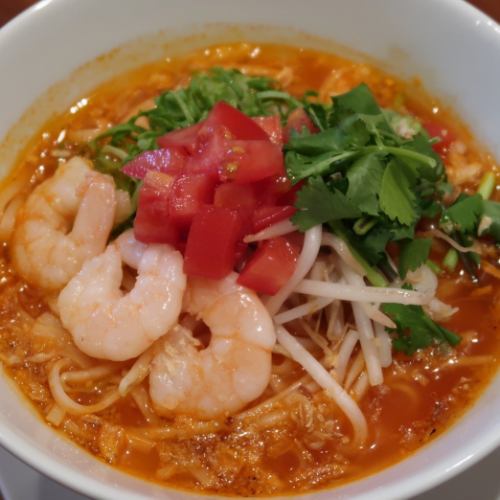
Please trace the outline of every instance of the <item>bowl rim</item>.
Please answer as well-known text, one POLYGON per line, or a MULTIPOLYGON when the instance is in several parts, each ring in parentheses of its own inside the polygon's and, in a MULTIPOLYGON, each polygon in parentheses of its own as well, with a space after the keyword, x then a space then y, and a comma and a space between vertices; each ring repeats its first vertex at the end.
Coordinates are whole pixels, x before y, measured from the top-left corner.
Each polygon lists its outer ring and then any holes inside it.
MULTIPOLYGON (((49 456, 37 447, 0 423, 0 445, 24 463, 40 473, 74 491, 98 499, 112 499, 119 492, 124 500, 143 500, 147 497, 98 480, 84 472, 80 472, 73 467, 61 463, 49 456)), ((431 464, 411 478, 406 477, 390 484, 381 486, 382 491, 377 491, 377 498, 391 499, 408 498, 429 490, 459 474, 479 461, 500 446, 500 431, 493 436, 484 432, 478 439, 461 444, 450 459, 443 462, 431 464)), ((69 4, 66 0, 39 0, 0 28, 0 47, 3 40, 19 30, 23 31, 28 23, 36 22, 52 8, 67 8, 69 4)), ((488 43, 496 44, 500 52, 500 25, 486 14, 465 0, 441 0, 452 16, 475 17, 476 22, 483 25, 483 32, 488 38, 488 43)), ((428 444, 417 449, 416 453, 443 437, 463 419, 467 418, 467 414, 475 406, 473 404, 439 436, 428 444)), ((335 492, 384 471, 406 460, 406 458, 375 473, 330 489, 335 492)), ((157 482, 152 485, 165 488, 165 491, 180 492, 196 498, 212 498, 212 496, 163 486, 157 482)), ((20 392, 16 385, 9 379, 10 386, 17 394, 19 398, 36 417, 40 418, 20 392)), ((114 471, 146 484, 151 483, 139 477, 128 474, 103 462, 99 461, 102 466, 108 467, 114 471)), ((355 496, 356 500, 370 500, 374 498, 373 494, 364 492, 355 496)), ((301 493, 298 498, 331 491, 327 488, 311 492, 301 493)), ((75 446, 74 442, 53 430, 61 438, 75 446)), ((490 383, 500 376, 500 369, 490 383)), ((0 374, 5 375, 4 371, 0 368, 0 374)), ((485 397, 483 393, 479 398, 485 397)))

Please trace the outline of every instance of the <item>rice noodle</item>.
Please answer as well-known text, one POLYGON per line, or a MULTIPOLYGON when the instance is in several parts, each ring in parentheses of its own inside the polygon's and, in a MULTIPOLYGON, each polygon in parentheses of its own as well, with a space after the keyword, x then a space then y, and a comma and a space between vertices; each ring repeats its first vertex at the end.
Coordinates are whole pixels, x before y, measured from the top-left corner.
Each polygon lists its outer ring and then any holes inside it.
POLYGON ((121 396, 126 395, 132 387, 142 382, 146 378, 149 373, 150 365, 155 353, 155 344, 147 350, 135 361, 133 365, 127 373, 121 380, 119 384, 118 390, 121 396))
POLYGON ((322 233, 321 224, 306 231, 303 245, 301 253, 297 261, 296 267, 291 277, 283 287, 273 296, 269 298, 266 305, 271 315, 275 315, 279 310, 282 305, 301 280, 305 277, 312 267, 318 255, 321 243, 321 237, 322 233))
POLYGON ((63 384, 68 383, 80 383, 89 381, 96 380, 107 377, 115 372, 120 368, 121 364, 105 364, 96 366, 85 370, 73 371, 69 371, 62 374, 60 378, 63 384))
POLYGON ((120 397, 118 390, 114 389, 106 394, 99 403, 88 405, 83 405, 76 402, 67 395, 62 384, 60 371, 71 363, 68 359, 62 358, 53 365, 49 373, 48 378, 49 386, 53 397, 57 404, 66 412, 73 415, 83 415, 93 413, 97 413, 114 404, 120 397))
POLYGON ((297 231, 297 227, 293 225, 290 219, 286 219, 270 226, 254 234, 248 235, 243 238, 244 243, 251 243, 261 241, 279 236, 281 236, 297 231))
POLYGON ((383 326, 379 324, 375 324, 375 329, 376 345, 378 350, 380 363, 383 368, 390 366, 392 362, 392 343, 391 339, 389 335, 383 326))
POLYGON ((420 292, 395 288, 356 286, 340 283, 328 283, 319 281, 304 279, 295 287, 294 291, 298 293, 353 302, 395 303, 413 305, 423 305, 428 303, 433 298, 420 292))
POLYGON ((336 403, 349 419, 352 425, 354 433, 354 442, 360 446, 367 440, 368 431, 366 419, 356 403, 348 394, 333 378, 323 366, 306 350, 302 346, 284 327, 280 326, 277 329, 277 338, 279 342, 291 355, 307 372, 327 393, 336 403))
POLYGON ((321 246, 327 246, 331 248, 339 255, 341 259, 355 271, 359 274, 363 276, 365 275, 365 271, 356 259, 355 259, 346 243, 341 239, 335 235, 331 233, 323 232, 321 246))
POLYGON ((131 391, 131 395, 135 402, 139 410, 142 414, 149 425, 150 424, 159 425, 161 421, 156 413, 153 408, 147 390, 142 385, 136 387, 131 391))
POLYGON ((343 340, 337 355, 337 359, 335 365, 335 370, 334 370, 337 381, 342 384, 344 379, 348 363, 351 357, 353 351, 355 347, 359 340, 359 335, 357 331, 353 330, 349 330, 343 340))
POLYGON ((295 320, 304 316, 310 315, 322 309, 332 303, 334 299, 320 297, 307 302, 291 309, 289 309, 278 314, 274 318, 275 324, 283 324, 295 320))

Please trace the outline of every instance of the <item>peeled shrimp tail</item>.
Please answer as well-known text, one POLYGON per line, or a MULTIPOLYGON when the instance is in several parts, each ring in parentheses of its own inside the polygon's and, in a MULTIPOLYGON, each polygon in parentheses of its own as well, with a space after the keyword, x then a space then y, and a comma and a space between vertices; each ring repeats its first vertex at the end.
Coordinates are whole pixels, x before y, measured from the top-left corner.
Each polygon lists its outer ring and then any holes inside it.
POLYGON ((174 328, 165 337, 162 348, 153 360, 149 380, 151 398, 158 412, 166 414, 177 413, 187 414, 200 418, 214 418, 234 413, 259 396, 269 384, 271 373, 271 355, 275 340, 274 328, 268 312, 255 293, 235 284, 235 275, 231 276, 218 282, 200 279, 192 279, 189 284, 185 302, 185 310, 203 321, 211 331, 211 341, 205 349, 199 349, 199 344, 189 331, 181 327, 174 328))
POLYGON ((103 252, 114 221, 116 201, 114 182, 111 177, 92 171, 86 160, 76 157, 60 166, 54 175, 35 188, 18 214, 11 247, 13 263, 20 275, 28 282, 48 290, 60 290, 79 270, 86 259, 103 252))
POLYGON ((61 292, 58 303, 62 323, 70 331, 76 345, 84 352, 93 357, 117 361, 122 361, 136 357, 146 350, 152 343, 166 333, 177 321, 181 309, 186 280, 183 270, 183 262, 181 254, 167 245, 142 245, 134 240, 131 231, 123 237, 120 244, 110 244, 104 253, 86 262, 80 271, 61 292), (128 293, 124 293, 121 288, 123 275, 123 257, 118 247, 128 254, 140 250, 139 254, 135 255, 137 266, 137 278, 134 286, 128 293), (127 249, 127 237, 128 243, 134 247, 127 249))

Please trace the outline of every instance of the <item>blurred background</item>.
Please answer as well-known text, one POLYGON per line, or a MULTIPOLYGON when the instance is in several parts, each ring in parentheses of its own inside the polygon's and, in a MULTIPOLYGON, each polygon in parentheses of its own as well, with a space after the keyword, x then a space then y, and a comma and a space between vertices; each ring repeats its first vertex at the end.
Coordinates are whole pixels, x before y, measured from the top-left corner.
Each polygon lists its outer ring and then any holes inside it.
MULTIPOLYGON (((5 23, 20 12, 36 2, 36 0, 0 0, 0 26, 5 23)), ((469 3, 473 4, 488 14, 495 19, 500 22, 500 0, 469 0, 469 3)), ((79 0, 84 1, 86 0, 79 0)))

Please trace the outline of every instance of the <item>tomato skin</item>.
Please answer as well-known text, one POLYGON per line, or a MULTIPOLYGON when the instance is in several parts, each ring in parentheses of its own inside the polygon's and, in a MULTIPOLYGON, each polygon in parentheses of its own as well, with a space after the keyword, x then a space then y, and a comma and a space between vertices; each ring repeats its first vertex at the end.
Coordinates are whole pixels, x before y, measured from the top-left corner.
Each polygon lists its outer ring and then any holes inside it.
POLYGON ((253 213, 252 224, 252 232, 256 233, 275 224, 291 217, 296 212, 296 208, 294 206, 287 205, 283 206, 265 206, 257 208, 253 213))
POLYGON ((224 166, 223 177, 238 183, 251 183, 274 176, 285 175, 283 155, 280 147, 268 141, 255 140, 251 141, 236 140, 231 142, 231 147, 226 156, 224 166))
POLYGON ((292 131, 299 133, 305 128, 311 133, 316 133, 318 130, 303 108, 300 107, 291 112, 287 120, 287 123, 283 131, 283 139, 284 143, 288 142, 292 134, 292 131))
POLYGON ((171 148, 171 147, 179 149, 187 154, 193 154, 195 151, 196 141, 199 131, 202 126, 203 122, 201 122, 186 128, 172 131, 158 138, 157 142, 160 148, 171 148))
POLYGON ((143 179, 148 171, 156 171, 176 175, 182 172, 184 169, 187 157, 183 150, 176 147, 170 147, 168 148, 143 152, 122 167, 122 172, 131 177, 139 179, 143 179))
POLYGON ((425 122, 423 125, 426 130, 431 138, 436 137, 440 139, 440 141, 432 146, 433 148, 440 156, 445 157, 449 149, 451 143, 456 140, 455 134, 443 125, 437 122, 425 122))
POLYGON ((250 184, 237 184, 233 182, 229 182, 221 184, 216 188, 214 196, 214 206, 219 207, 233 209, 239 211, 241 222, 241 238, 252 232, 253 224, 253 214, 259 202, 254 186, 250 184))
POLYGON ((182 175, 176 178, 172 186, 168 200, 170 221, 180 227, 187 227, 191 223, 194 216, 200 209, 203 205, 212 203, 216 180, 214 177, 202 174, 195 174, 191 175, 182 175))
POLYGON ((168 198, 173 184, 173 178, 169 175, 154 171, 149 171, 145 177, 139 195, 136 217, 134 223, 134 234, 136 239, 144 243, 166 243, 174 245, 178 244, 180 240, 180 233, 178 228, 170 221, 169 216, 168 198))
POLYGON ((281 124, 280 117, 277 115, 270 116, 266 116, 252 117, 253 121, 259 125, 266 133, 270 141, 280 146, 280 148, 283 144, 283 130, 281 124))
POLYGON ((228 142, 229 132, 223 127, 219 127, 215 128, 210 125, 203 125, 200 129, 194 148, 194 152, 188 159, 186 165, 186 170, 193 173, 203 173, 220 177, 222 170, 222 166, 229 147, 228 142))
POLYGON ((240 274, 237 281, 239 284, 268 295, 273 295, 279 291, 292 275, 295 269, 299 251, 295 245, 284 237, 279 237, 267 240, 259 247, 246 264, 240 274))
POLYGON ((238 241, 241 233, 241 223, 240 216, 237 210, 210 206, 205 206, 194 216, 188 236, 184 258, 184 270, 187 275, 203 277, 213 279, 221 279, 231 272, 235 266, 238 241))
POLYGON ((215 189, 214 200, 214 205, 218 207, 237 209, 244 208, 253 209, 258 205, 257 195, 253 185, 249 184, 238 184, 231 182, 221 184, 215 189))
POLYGON ((249 117, 234 107, 224 101, 220 101, 213 107, 205 121, 205 125, 214 128, 224 127, 229 133, 232 138, 238 140, 261 140, 270 141, 267 133, 256 123, 249 117))

